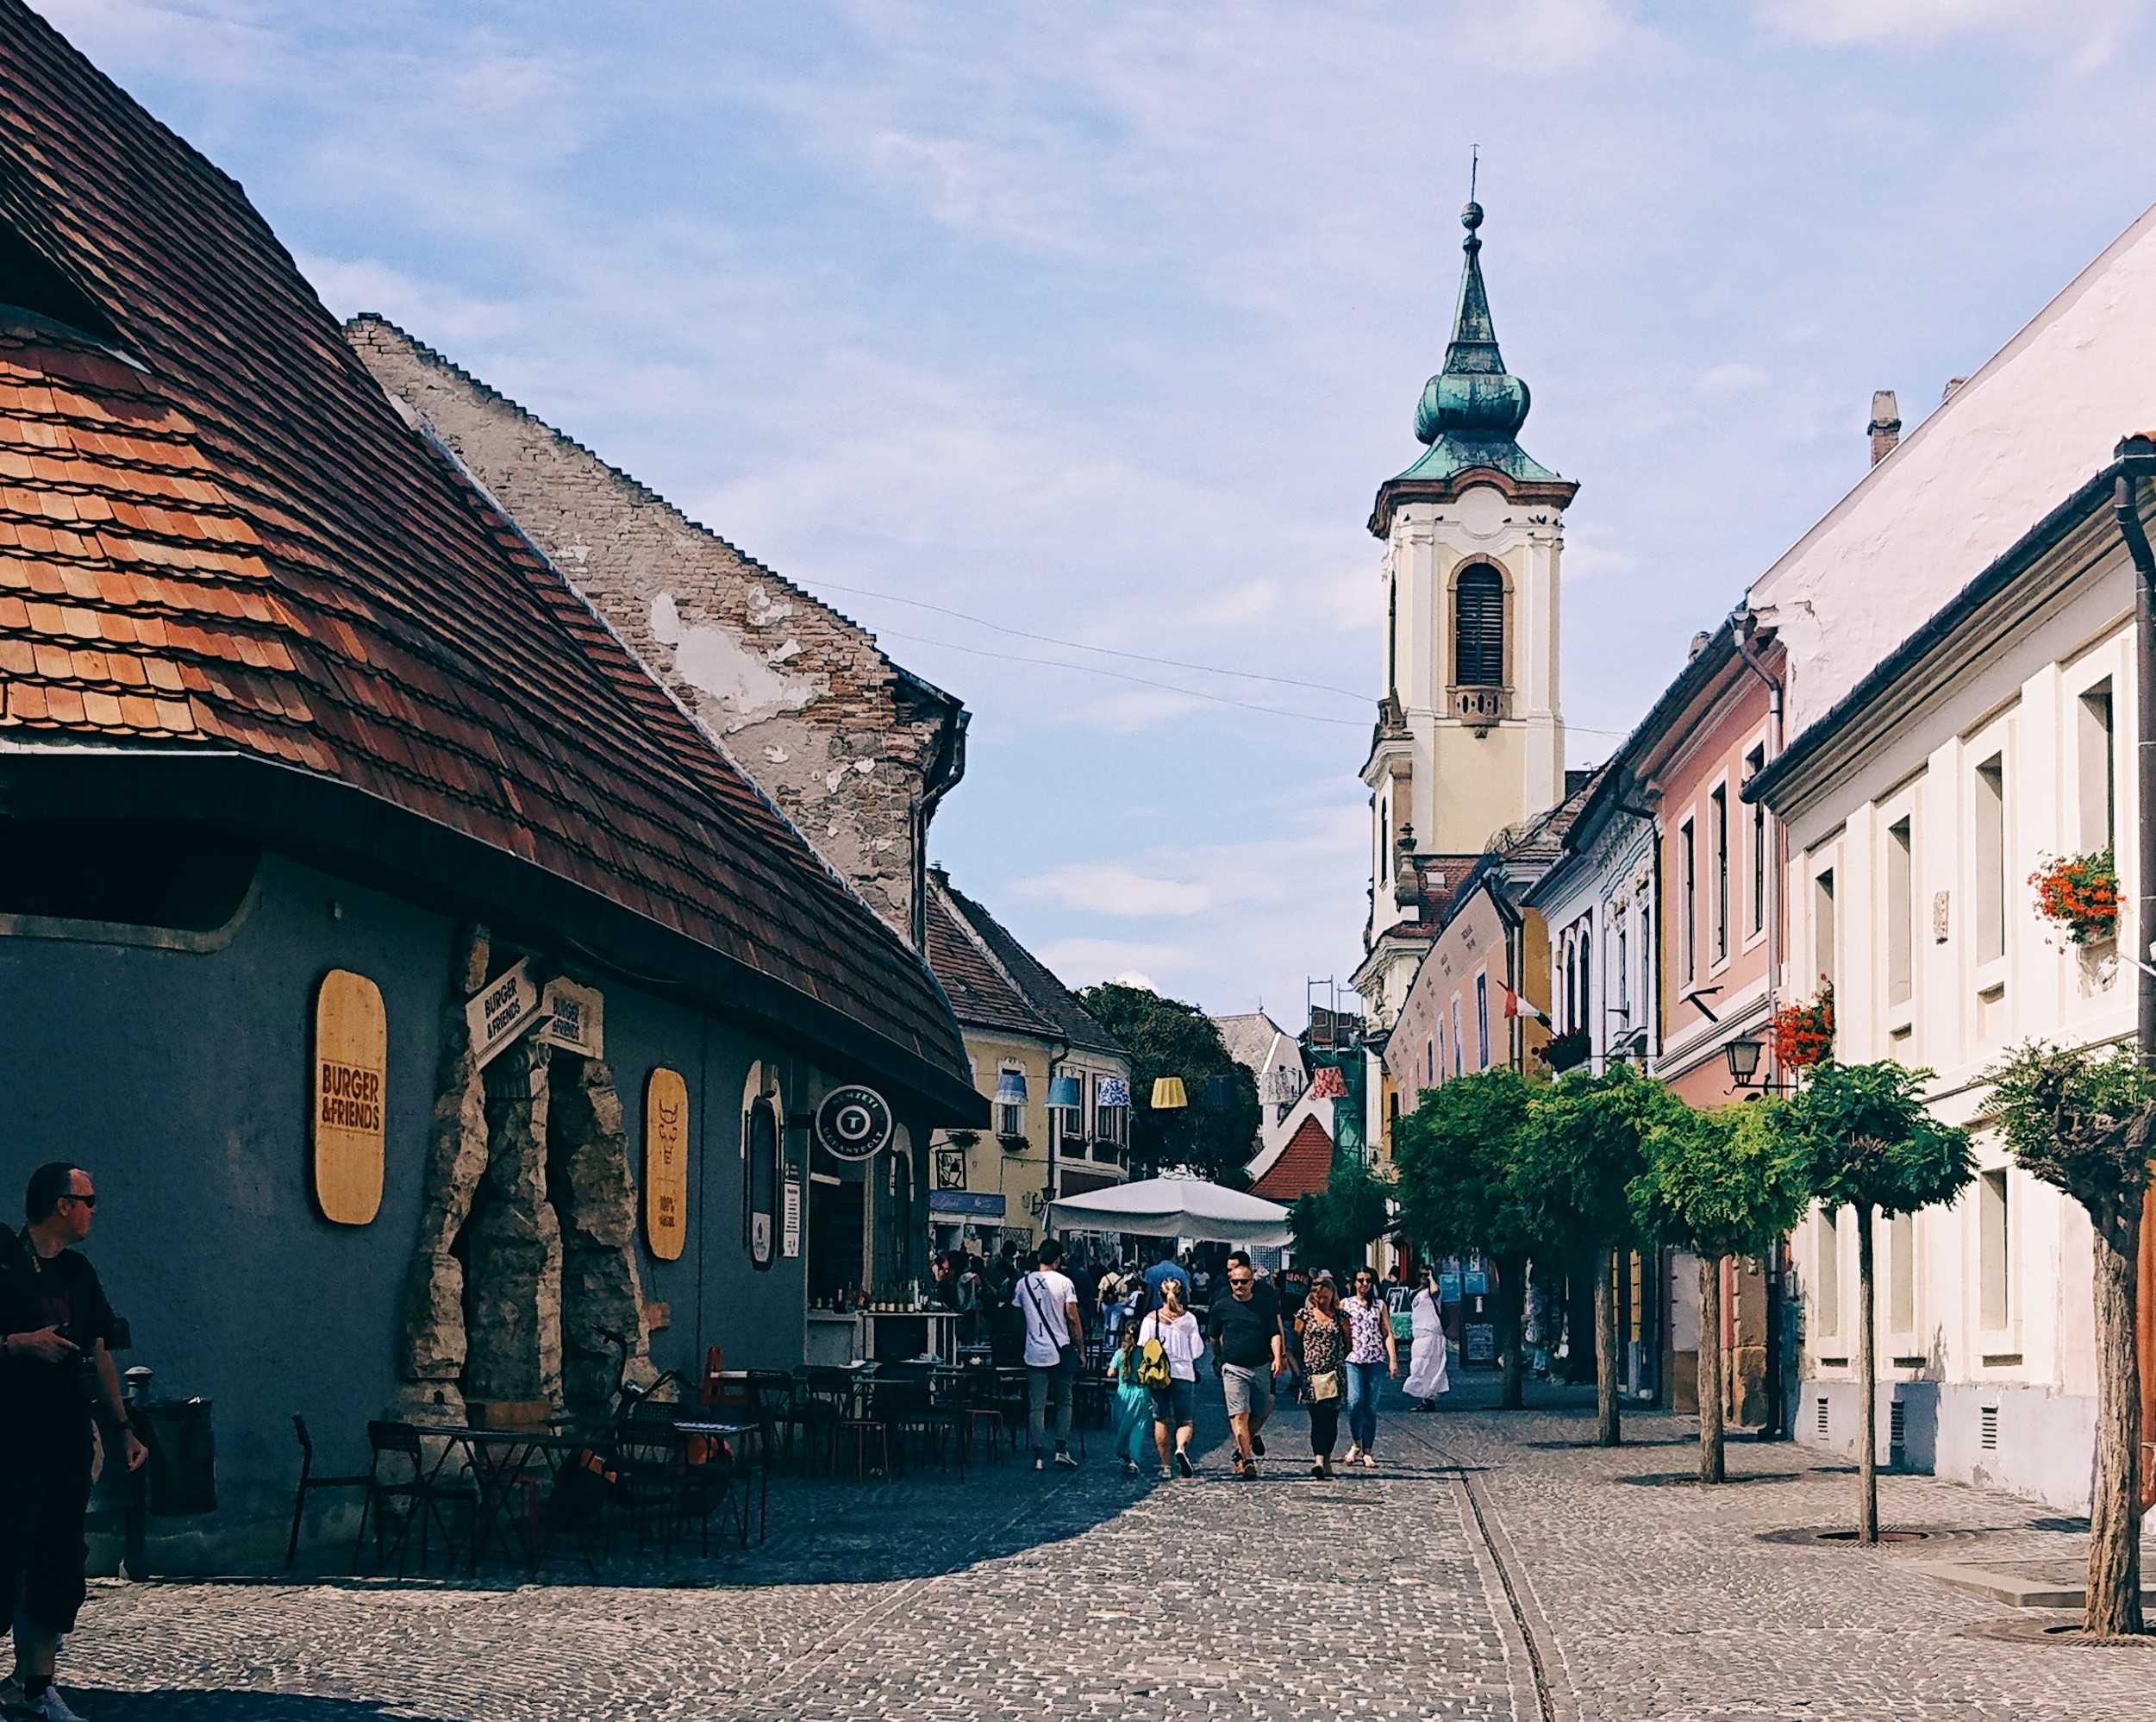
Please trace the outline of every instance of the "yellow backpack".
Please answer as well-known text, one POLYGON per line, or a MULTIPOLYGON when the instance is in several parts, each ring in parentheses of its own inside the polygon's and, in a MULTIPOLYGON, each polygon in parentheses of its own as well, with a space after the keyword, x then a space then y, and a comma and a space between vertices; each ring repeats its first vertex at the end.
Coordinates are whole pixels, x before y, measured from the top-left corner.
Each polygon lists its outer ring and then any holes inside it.
POLYGON ((1172 1374, 1168 1357, 1161 1340, 1158 1337, 1144 1339, 1140 1345, 1137 1376, 1138 1385, 1149 1389, 1165 1389, 1171 1385, 1172 1374))

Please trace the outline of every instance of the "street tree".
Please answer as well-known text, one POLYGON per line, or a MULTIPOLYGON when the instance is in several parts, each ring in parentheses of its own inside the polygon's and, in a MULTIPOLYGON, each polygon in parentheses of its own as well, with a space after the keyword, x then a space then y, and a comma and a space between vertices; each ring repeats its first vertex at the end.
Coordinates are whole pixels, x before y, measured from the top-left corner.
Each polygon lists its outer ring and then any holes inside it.
POLYGON ((1693 1252, 1699 1258, 1700 1317, 1697 1393, 1700 1419, 1699 1480, 1711 1485, 1726 1480, 1721 1290, 1727 1262, 1772 1250, 1801 1216, 1809 1195, 1802 1155, 1774 1127, 1775 1101, 1754 1101, 1716 1109, 1659 1111, 1643 1137, 1643 1169, 1628 1191, 1635 1224, 1646 1239, 1693 1252))
POLYGON ((2140 1633, 2145 1630, 2140 1598, 2140 1510, 2137 1458, 2141 1450, 2140 1369, 2136 1345, 2140 1230, 2151 1175, 2152 1138, 2156 1137, 2156 1076, 2124 1047, 2102 1055, 2031 1043, 2011 1053, 1990 1074, 2000 1133, 2016 1162, 2028 1172, 2067 1193, 2087 1211, 2094 1233, 2094 1308, 2098 1387, 2098 1407, 2084 1631, 2101 1638, 2140 1633))
POLYGON ((1309 1267, 1351 1270, 1365 1262, 1369 1244, 1384 1233, 1390 1224, 1391 1185, 1374 1176, 1359 1160, 1343 1156, 1334 1162, 1323 1190, 1298 1197, 1290 1208, 1297 1262, 1309 1267))
POLYGON ((1134 1163, 1160 1174, 1179 1169, 1232 1187, 1242 1187, 1259 1128, 1260 1111, 1254 1077, 1229 1054, 1216 1024, 1194 1005, 1164 998, 1149 989, 1116 982, 1087 987, 1078 995, 1085 1008, 1132 1053, 1134 1063, 1130 1155, 1134 1163), (1156 1110, 1151 1103, 1154 1080, 1165 1075, 1182 1079, 1189 1104, 1181 1108, 1156 1110), (1208 1096, 1224 1086, 1225 1104, 1210 1103, 1208 1096))
POLYGON ((1403 1227, 1426 1254, 1434 1256, 1481 1253, 1493 1258, 1497 1272, 1496 1296, 1503 1408, 1518 1408, 1522 1402, 1522 1324, 1527 1263, 1535 1247, 1528 1217, 1519 1200, 1514 1174, 1522 1133, 1528 1128, 1529 1087, 1518 1074, 1501 1067, 1453 1079, 1424 1092, 1415 1111, 1396 1120, 1392 1142, 1403 1227))
POLYGON ((1774 1111, 1775 1128, 1803 1161, 1806 1181, 1823 1208, 1853 1207, 1855 1211, 1859 1274, 1859 1540, 1868 1545, 1878 1542, 1875 1222, 1954 1200, 1975 1177, 1968 1130, 1938 1121, 1925 1107, 1921 1091, 1934 1073, 1888 1061, 1852 1065, 1828 1061, 1815 1067, 1803 1089, 1774 1111))
POLYGON ((1598 1444, 1616 1446, 1622 1439, 1618 1392, 1619 1342, 1614 1270, 1618 1249, 1628 1247, 1636 1231, 1628 1189, 1644 1171, 1644 1138, 1653 1129, 1689 1109, 1666 1086, 1621 1064, 1601 1075, 1575 1075, 1531 1089, 1526 1126, 1520 1135, 1513 1177, 1515 1193, 1540 1252, 1540 1262, 1592 1273, 1598 1444))

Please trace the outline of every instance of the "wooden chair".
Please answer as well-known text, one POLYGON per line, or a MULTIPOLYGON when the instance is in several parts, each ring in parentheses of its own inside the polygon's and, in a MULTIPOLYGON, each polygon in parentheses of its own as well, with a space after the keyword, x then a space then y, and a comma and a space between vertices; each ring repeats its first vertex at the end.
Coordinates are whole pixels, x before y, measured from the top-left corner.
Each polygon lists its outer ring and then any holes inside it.
POLYGON ((322 1476, 314 1475, 315 1453, 305 1418, 295 1412, 292 1421, 301 1456, 301 1466, 295 1497, 285 1565, 288 1571, 296 1561, 304 1511, 309 1493, 316 1490, 350 1488, 366 1489, 372 1480, 368 1473, 322 1476))

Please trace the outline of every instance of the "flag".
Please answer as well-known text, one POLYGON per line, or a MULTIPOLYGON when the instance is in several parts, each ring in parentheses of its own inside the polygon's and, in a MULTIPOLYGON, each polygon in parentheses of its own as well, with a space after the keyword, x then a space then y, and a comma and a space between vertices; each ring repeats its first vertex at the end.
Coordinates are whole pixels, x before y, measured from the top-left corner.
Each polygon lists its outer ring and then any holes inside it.
POLYGON ((1503 1014, 1505 1018, 1522 1018, 1547 1024, 1549 1020, 1546 1013, 1522 998, 1509 986, 1504 986, 1503 1014))

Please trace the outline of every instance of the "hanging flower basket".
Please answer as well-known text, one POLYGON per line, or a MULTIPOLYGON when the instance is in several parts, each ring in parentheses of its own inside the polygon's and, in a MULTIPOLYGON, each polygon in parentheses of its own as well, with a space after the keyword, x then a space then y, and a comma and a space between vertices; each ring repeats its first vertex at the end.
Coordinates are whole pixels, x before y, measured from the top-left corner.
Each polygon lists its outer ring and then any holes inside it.
POLYGON ((1536 1056, 1543 1061, 1553 1074, 1560 1074, 1582 1063, 1590 1056, 1591 1047, 1588 1029, 1578 1028, 1555 1036, 1536 1051, 1536 1056))
POLYGON ((2047 861, 2030 875, 2029 882, 2036 888, 2038 913, 2063 930, 2072 945, 2085 945, 2106 942, 2116 934, 2119 916, 2120 888, 2113 850, 2107 848, 2084 855, 2061 857, 2047 861))
POLYGON ((949 1146, 962 1149, 969 1149, 977 1145, 980 1139, 979 1132, 970 1130, 956 1130, 945 1132, 945 1141, 949 1146))
POLYGON ((1788 1068, 1802 1068, 1816 1065, 1832 1055, 1834 1026, 1833 987, 1826 983, 1815 1000, 1777 1009, 1771 1022, 1776 1065, 1788 1068))
POLYGON ((1022 1134, 1003 1134, 997 1138, 1004 1152, 1014 1154, 1026 1153, 1030 1148, 1029 1139, 1022 1134))

